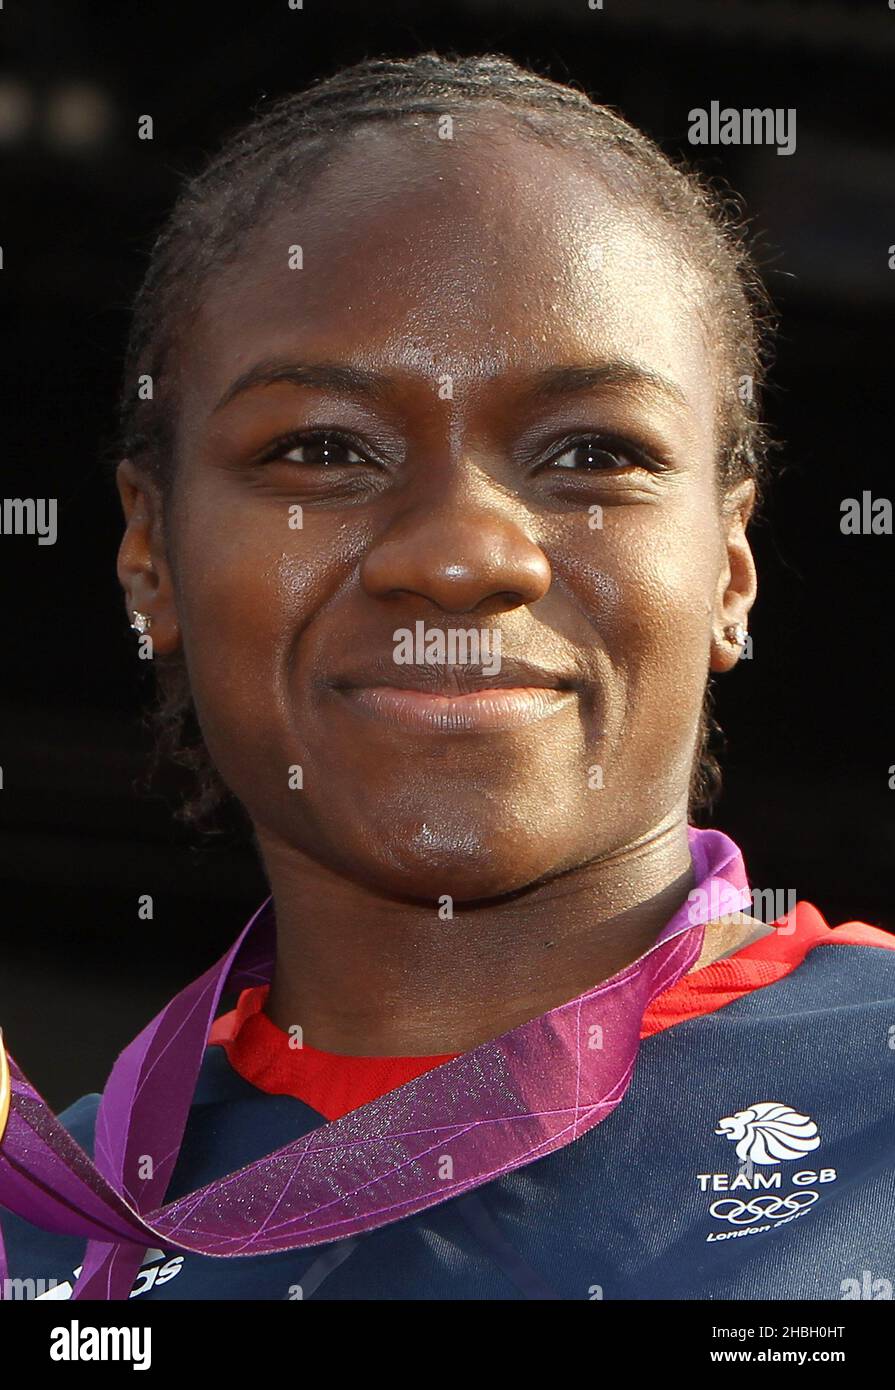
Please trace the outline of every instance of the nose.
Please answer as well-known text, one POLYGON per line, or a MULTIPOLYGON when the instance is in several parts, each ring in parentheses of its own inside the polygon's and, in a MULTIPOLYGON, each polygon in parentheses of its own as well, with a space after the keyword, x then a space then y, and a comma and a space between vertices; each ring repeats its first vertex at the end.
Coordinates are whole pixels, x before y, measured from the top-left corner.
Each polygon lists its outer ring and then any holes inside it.
POLYGON ((511 608, 534 603, 548 592, 552 576, 549 562, 543 550, 526 533, 519 519, 498 503, 462 504, 454 490, 441 501, 423 498, 412 510, 403 513, 366 553, 361 568, 361 582, 366 592, 373 597, 387 598, 405 594, 419 595, 446 612, 470 612, 479 608, 511 608))

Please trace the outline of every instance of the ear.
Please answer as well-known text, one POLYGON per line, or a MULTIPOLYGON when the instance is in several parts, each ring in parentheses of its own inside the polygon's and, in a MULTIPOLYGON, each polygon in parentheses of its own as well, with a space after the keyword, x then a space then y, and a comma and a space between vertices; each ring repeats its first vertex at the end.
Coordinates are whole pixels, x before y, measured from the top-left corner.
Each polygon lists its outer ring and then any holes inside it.
POLYGON ((755 504, 755 486, 751 478, 739 484, 726 495, 722 510, 725 546, 725 561, 720 572, 713 608, 710 671, 720 673, 734 668, 742 653, 744 647, 725 636, 725 629, 740 624, 745 631, 748 626, 748 616, 757 594, 757 579, 754 559, 746 535, 746 529, 755 504))
POLYGON ((125 594, 128 621, 132 623, 134 609, 152 619, 150 632, 154 651, 161 655, 171 655, 180 645, 180 632, 173 581, 166 550, 161 499, 157 486, 135 467, 131 459, 125 459, 117 466, 116 481, 126 520, 126 528, 118 553, 117 574, 125 594))

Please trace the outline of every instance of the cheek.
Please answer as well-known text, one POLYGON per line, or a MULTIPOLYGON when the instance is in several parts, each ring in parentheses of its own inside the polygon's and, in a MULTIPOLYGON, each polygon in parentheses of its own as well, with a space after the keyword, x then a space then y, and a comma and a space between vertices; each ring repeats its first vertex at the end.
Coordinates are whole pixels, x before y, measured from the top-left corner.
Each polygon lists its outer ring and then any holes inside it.
POLYGON ((720 534, 714 510, 707 508, 699 516, 666 507, 641 506, 606 511, 603 530, 590 533, 586 544, 567 547, 561 567, 581 606, 589 614, 593 633, 611 672, 608 734, 628 726, 631 737, 660 728, 687 736, 698 715, 709 663, 713 601, 720 562, 720 534))
POLYGON ((265 747, 281 752, 285 694, 296 650, 309 624, 338 587, 346 568, 342 536, 332 521, 305 513, 302 530, 289 529, 287 507, 271 500, 241 497, 238 507, 193 505, 182 517, 178 530, 178 609, 193 696, 210 753, 225 777, 241 749, 263 759, 265 747))

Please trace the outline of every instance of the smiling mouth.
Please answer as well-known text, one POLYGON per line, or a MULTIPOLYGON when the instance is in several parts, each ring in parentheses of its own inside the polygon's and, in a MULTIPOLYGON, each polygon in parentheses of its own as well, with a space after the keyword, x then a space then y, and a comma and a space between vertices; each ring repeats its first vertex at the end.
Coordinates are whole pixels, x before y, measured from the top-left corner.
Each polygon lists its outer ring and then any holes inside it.
POLYGON ((550 687, 508 687, 480 688, 464 693, 445 693, 386 685, 355 687, 343 687, 338 691, 357 711, 370 718, 408 730, 448 733, 453 732, 497 732, 508 731, 541 721, 572 705, 578 697, 575 690, 550 687))

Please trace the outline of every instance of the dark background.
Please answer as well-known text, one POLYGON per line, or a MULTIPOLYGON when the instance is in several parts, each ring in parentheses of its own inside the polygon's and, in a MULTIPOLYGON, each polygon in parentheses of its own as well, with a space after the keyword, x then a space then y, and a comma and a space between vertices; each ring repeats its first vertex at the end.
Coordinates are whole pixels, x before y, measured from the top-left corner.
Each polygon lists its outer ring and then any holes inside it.
POLYGON ((28 537, 0 536, 3 571, 0 904, 0 1017, 10 1049, 54 1107, 101 1086, 116 1053, 168 998, 224 950, 266 891, 250 851, 235 846, 197 851, 173 823, 171 787, 150 797, 134 788, 148 761, 139 713, 150 692, 128 632, 114 570, 120 520, 108 457, 128 310, 152 237, 186 173, 264 96, 278 96, 359 57, 424 50, 500 50, 621 109, 673 154, 684 154, 743 193, 782 325, 767 415, 783 445, 765 518, 754 530, 762 588, 752 619, 755 655, 719 684, 719 716, 729 739, 724 794, 713 820, 740 841, 755 885, 796 889, 835 922, 855 918, 895 928, 889 873, 895 844, 895 793, 887 788, 895 744, 890 732, 893 537, 841 535, 840 502, 863 491, 892 498, 891 397, 895 280, 887 250, 895 241, 895 157, 891 122, 895 15, 884 0, 842 3, 607 0, 601 12, 581 0, 463 0, 379 6, 312 0, 295 12, 282 0, 244 4, 6 0, 0 13, 0 242, 3 248, 0 378, 5 443, 3 496, 58 497, 60 537, 53 548, 28 537), (688 111, 714 100, 735 107, 796 107, 798 143, 791 157, 765 147, 690 148, 688 111), (154 921, 137 920, 137 896, 154 895, 154 921), (137 118, 154 116, 154 141, 136 139, 137 118))

